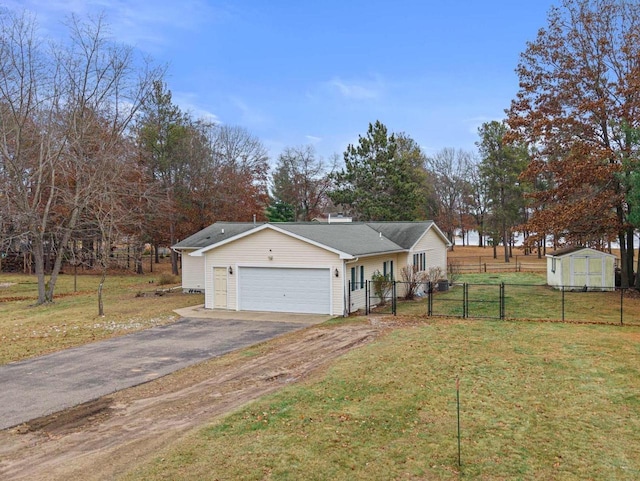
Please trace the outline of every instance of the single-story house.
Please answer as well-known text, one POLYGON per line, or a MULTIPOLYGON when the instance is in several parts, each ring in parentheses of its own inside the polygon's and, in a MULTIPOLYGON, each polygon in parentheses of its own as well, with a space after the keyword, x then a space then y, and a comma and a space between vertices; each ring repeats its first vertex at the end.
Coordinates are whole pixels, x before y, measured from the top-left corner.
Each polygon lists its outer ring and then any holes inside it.
POLYGON ((205 291, 205 308, 220 309, 312 313, 343 315, 365 306, 365 283, 377 271, 399 280, 402 266, 415 265, 421 272, 437 267, 446 276, 447 254, 450 242, 433 221, 422 222, 311 223, 247 223, 217 222, 172 247, 182 254, 182 287, 184 291, 205 291))
POLYGON ((611 290, 615 288, 615 268, 617 259, 614 255, 585 247, 567 247, 547 254, 547 284, 558 289, 563 288, 570 290, 611 290))

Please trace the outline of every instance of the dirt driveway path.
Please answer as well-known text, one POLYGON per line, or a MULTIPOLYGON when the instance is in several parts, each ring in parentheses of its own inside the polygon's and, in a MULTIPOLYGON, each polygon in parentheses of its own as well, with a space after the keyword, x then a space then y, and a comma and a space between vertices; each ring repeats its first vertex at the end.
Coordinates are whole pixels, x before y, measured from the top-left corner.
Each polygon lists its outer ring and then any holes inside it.
POLYGON ((0 431, 0 479, 7 480, 112 480, 144 460, 151 458, 161 449, 193 429, 201 426, 218 416, 231 411, 250 401, 309 375, 339 356, 374 339, 383 328, 364 321, 335 326, 319 326, 288 334, 244 351, 237 352, 196 365, 149 383, 106 396, 93 402, 7 430, 0 431))
POLYGON ((147 382, 190 365, 306 327, 314 323, 312 315, 309 322, 276 320, 286 318, 285 314, 275 317, 272 313, 272 320, 267 322, 248 319, 211 319, 183 318, 177 322, 31 359, 0 366, 0 429, 11 427, 39 417, 60 411, 126 388, 147 382))

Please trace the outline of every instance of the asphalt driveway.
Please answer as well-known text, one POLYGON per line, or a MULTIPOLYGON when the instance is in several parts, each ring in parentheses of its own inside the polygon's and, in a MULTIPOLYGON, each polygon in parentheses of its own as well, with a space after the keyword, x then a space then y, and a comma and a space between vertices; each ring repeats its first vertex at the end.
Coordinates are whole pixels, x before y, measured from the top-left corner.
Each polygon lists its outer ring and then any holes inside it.
POLYGON ((184 317, 175 323, 27 360, 0 366, 0 429, 9 428, 39 417, 90 401, 119 390, 147 382, 183 368, 323 321, 329 317, 279 314, 224 312, 217 316, 195 308, 178 311, 182 315, 191 313, 194 317, 184 317))

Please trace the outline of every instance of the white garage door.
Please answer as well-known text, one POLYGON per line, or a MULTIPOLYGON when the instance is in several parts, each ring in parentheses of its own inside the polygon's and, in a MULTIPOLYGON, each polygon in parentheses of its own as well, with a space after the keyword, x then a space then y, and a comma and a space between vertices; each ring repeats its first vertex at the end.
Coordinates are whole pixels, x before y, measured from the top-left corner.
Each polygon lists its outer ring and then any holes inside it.
POLYGON ((315 269, 240 267, 239 272, 239 305, 241 310, 309 313, 330 314, 330 269, 315 269))

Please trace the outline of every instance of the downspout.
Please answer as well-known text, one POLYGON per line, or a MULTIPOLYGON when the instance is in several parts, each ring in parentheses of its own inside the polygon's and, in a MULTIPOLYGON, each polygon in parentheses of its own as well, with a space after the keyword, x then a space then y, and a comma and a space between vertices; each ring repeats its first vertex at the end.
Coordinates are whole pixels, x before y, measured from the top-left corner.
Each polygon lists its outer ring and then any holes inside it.
POLYGON ((350 306, 347 306, 348 300, 348 284, 349 283, 345 282, 347 270, 347 264, 352 263, 356 263, 359 261, 359 257, 357 257, 349 261, 344 261, 343 264, 343 278, 342 276, 343 282, 343 317, 348 317, 349 311, 350 306))

